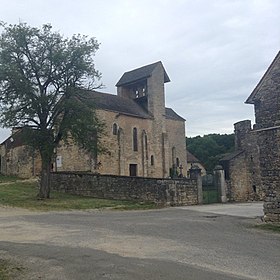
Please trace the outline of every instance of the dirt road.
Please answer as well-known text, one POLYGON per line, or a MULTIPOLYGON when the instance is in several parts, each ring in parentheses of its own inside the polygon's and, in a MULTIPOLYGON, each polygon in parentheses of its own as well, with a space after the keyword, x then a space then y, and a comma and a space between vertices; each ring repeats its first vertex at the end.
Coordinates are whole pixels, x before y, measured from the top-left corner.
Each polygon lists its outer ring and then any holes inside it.
MULTIPOLYGON (((135 280, 150 279, 257 279, 279 279, 280 272, 279 261, 280 235, 260 231, 251 226, 260 220, 250 212, 249 218, 241 215, 249 209, 244 203, 244 209, 238 208, 241 214, 229 215, 234 210, 223 208, 222 212, 210 206, 194 207, 185 207, 146 211, 78 211, 42 213, 25 211, 18 209, 0 208, 0 256, 7 259, 14 260, 25 268, 21 273, 20 279, 131 279, 135 280)), ((255 204, 256 216, 261 205, 255 204)))

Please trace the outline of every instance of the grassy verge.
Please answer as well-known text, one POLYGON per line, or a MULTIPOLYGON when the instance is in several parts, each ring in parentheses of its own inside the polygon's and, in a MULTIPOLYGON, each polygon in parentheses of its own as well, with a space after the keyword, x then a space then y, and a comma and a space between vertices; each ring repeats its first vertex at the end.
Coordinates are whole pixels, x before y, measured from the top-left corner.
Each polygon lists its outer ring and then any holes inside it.
POLYGON ((24 270, 24 269, 22 266, 18 265, 6 260, 0 259, 0 279, 3 280, 7 280, 18 279, 20 279, 15 277, 19 277, 24 270))
POLYGON ((263 224, 255 225, 256 228, 264 230, 271 231, 278 233, 280 233, 280 224, 276 224, 266 223, 268 224, 263 224))
POLYGON ((98 199, 87 197, 76 196, 71 194, 61 193, 54 191, 51 192, 51 198, 47 200, 36 200, 37 188, 37 184, 33 182, 15 181, 17 182, 11 182, 8 184, 0 184, 0 206, 8 206, 24 208, 32 210, 50 211, 51 210, 66 210, 77 209, 75 210, 93 209, 108 208, 124 210, 130 210, 153 209, 157 207, 154 203, 140 203, 129 201, 125 201, 102 199, 98 199))
POLYGON ((5 176, 0 174, 0 183, 14 182, 21 179, 17 178, 19 177, 13 176, 5 176))

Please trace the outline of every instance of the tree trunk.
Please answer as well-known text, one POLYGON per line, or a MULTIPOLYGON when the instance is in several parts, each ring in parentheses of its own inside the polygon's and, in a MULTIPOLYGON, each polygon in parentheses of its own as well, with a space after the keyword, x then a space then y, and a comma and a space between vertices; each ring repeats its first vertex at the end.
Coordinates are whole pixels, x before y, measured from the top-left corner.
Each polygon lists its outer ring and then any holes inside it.
POLYGON ((51 164, 51 160, 49 159, 43 159, 42 157, 42 168, 41 172, 39 188, 38 199, 46 199, 50 198, 50 178, 51 164))

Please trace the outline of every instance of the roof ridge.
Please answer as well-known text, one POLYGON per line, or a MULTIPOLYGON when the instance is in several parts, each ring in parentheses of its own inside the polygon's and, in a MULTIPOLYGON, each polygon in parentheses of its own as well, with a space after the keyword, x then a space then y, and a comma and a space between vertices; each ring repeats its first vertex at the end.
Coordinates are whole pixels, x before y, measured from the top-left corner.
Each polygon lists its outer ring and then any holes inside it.
POLYGON ((261 87, 266 77, 273 68, 275 64, 280 58, 280 52, 279 50, 277 54, 267 69, 258 83, 250 95, 245 102, 247 104, 254 104, 254 99, 256 95, 261 87))
POLYGON ((131 84, 145 79, 151 76, 153 72, 157 65, 161 65, 164 71, 164 82, 169 82, 170 80, 167 74, 161 61, 158 61, 151 64, 145 65, 129 71, 125 72, 121 77, 117 83, 116 86, 119 87, 119 86, 131 84))

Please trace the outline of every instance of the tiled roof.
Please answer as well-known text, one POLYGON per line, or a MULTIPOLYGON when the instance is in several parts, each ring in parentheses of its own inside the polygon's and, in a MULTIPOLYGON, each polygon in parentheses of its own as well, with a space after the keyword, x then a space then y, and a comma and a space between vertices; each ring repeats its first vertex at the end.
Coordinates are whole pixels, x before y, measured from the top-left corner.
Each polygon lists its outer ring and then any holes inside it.
POLYGON ((122 113, 124 114, 142 118, 151 118, 151 117, 147 111, 141 106, 136 103, 133 99, 125 98, 116 95, 105 93, 94 91, 85 91, 86 95, 86 97, 91 99, 94 103, 94 106, 98 109, 108 110, 110 111, 122 113))
POLYGON ((185 121, 185 119, 178 115, 173 109, 169 108, 165 108, 165 115, 167 119, 179 120, 180 121, 185 121))
MULTIPOLYGON (((94 106, 98 109, 101 109, 110 111, 117 112, 132 116, 143 118, 152 118, 148 111, 142 106, 140 104, 137 99, 124 98, 116 95, 105 93, 93 91, 86 90, 82 92, 85 93, 84 98, 88 98, 94 102, 94 106)), ((165 108, 165 117, 168 119, 178 120, 181 121, 186 121, 170 108, 165 108)))
MULTIPOLYGON (((117 87, 125 85, 139 81, 147 78, 150 77, 153 71, 157 65, 161 65, 163 67, 161 62, 160 61, 158 62, 141 67, 131 71, 125 72, 116 85, 117 87)), ((164 71, 164 82, 169 82, 170 80, 165 70, 164 71)))
POLYGON ((229 161, 233 159, 244 152, 243 150, 240 150, 236 151, 232 153, 225 155, 222 159, 221 157, 220 162, 225 161, 229 161))
POLYGON ((259 82, 245 102, 245 103, 250 104, 254 104, 254 102, 255 102, 259 92, 261 89, 265 80, 268 76, 270 76, 271 71, 275 68, 273 67, 277 67, 277 65, 280 65, 280 50, 278 53, 271 64, 270 65, 265 73, 259 82))
POLYGON ((14 133, 1 143, 0 145, 5 145, 5 148, 8 149, 9 149, 17 147, 24 145, 24 143, 22 135, 22 131, 20 130, 14 133))
POLYGON ((187 150, 187 162, 190 163, 201 163, 199 159, 198 159, 191 153, 187 150))

